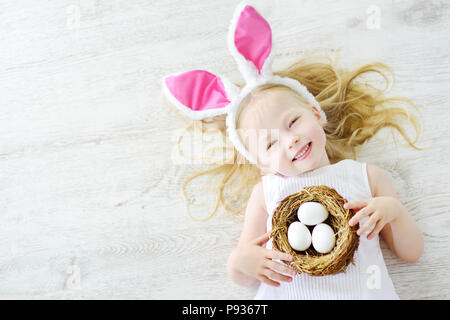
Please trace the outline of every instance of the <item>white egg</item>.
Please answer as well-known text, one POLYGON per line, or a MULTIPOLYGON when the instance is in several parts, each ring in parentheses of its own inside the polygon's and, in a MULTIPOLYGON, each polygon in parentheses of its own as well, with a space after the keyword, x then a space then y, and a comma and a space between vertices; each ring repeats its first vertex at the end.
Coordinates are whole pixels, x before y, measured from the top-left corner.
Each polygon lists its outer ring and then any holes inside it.
POLYGON ((299 251, 303 251, 309 248, 311 244, 311 234, 308 228, 300 222, 296 221, 289 226, 288 231, 288 241, 291 247, 295 250, 299 251))
POLYGON ((299 221, 306 225, 315 225, 321 223, 326 220, 328 216, 328 212, 324 206, 320 203, 316 202, 305 202, 298 208, 297 214, 299 221))
POLYGON ((336 239, 333 229, 327 224, 322 223, 315 226, 312 232, 312 242, 314 249, 320 253, 328 253, 334 248, 336 239))

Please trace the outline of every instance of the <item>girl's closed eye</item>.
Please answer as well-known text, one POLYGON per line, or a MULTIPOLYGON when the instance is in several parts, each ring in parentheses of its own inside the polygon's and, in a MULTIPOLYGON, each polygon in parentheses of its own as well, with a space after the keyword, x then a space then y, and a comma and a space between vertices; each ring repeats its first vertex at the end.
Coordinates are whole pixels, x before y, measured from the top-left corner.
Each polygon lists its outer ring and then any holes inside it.
POLYGON ((301 117, 299 116, 297 117, 293 120, 291 122, 289 126, 289 128, 301 117))
POLYGON ((271 147, 276 141, 273 141, 269 143, 267 147, 267 149, 268 151, 271 147))
MULTIPOLYGON (((289 128, 301 117, 299 116, 295 118, 290 122, 289 127, 289 128)), ((276 141, 275 139, 274 141, 272 141, 268 144, 267 149, 268 150, 272 147, 273 143, 274 145, 276 141)))

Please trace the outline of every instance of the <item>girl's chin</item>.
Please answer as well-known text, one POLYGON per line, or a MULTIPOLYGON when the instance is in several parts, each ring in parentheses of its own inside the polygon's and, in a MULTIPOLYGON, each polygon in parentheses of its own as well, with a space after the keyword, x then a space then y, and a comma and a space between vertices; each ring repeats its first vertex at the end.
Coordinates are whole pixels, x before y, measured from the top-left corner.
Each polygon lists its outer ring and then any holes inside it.
POLYGON ((298 162, 293 162, 293 164, 295 168, 299 173, 297 174, 305 173, 309 171, 314 170, 316 164, 314 161, 310 161, 313 159, 305 159, 304 161, 298 162))
POLYGON ((310 154, 308 157, 300 161, 298 160, 291 163, 297 168, 307 169, 313 165, 314 164, 314 160, 313 162, 310 154))

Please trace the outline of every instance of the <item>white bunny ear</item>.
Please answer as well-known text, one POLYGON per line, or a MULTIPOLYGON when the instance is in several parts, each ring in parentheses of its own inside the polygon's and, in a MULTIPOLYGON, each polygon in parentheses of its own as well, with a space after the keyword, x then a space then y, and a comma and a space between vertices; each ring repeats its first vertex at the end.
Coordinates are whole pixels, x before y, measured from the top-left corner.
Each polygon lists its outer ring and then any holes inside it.
POLYGON ((240 71, 247 83, 261 76, 272 76, 272 32, 269 24, 247 1, 243 1, 237 7, 230 24, 228 35, 228 46, 231 53, 238 65, 240 71))
POLYGON ((223 77, 217 76, 205 70, 192 70, 186 72, 170 75, 163 78, 163 90, 167 99, 181 111, 185 115, 195 120, 200 120, 205 118, 212 117, 226 113, 232 100, 238 93, 238 88, 233 84, 223 77))

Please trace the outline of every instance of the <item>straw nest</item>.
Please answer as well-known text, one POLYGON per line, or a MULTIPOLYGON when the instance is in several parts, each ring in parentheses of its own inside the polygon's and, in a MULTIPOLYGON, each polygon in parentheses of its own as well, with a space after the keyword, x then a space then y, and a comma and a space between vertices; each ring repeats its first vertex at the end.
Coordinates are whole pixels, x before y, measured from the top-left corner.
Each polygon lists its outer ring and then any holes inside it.
POLYGON ((350 227, 348 222, 354 213, 352 209, 344 209, 343 206, 346 200, 332 188, 327 186, 309 186, 296 193, 290 195, 282 200, 273 214, 272 223, 273 248, 279 251, 287 253, 293 256, 294 260, 288 264, 297 270, 301 273, 305 273, 314 276, 322 276, 344 272, 350 262, 354 264, 353 257, 355 251, 359 243, 359 238, 356 233, 357 225, 350 227), (287 236, 287 231, 290 224, 297 220, 297 211, 302 203, 312 201, 319 202, 326 208, 329 214, 324 223, 328 224, 333 229, 336 236, 336 244, 332 251, 326 254, 319 253, 311 246, 305 251, 299 251, 293 250, 289 244, 287 236))

